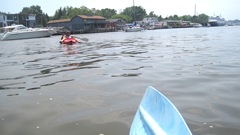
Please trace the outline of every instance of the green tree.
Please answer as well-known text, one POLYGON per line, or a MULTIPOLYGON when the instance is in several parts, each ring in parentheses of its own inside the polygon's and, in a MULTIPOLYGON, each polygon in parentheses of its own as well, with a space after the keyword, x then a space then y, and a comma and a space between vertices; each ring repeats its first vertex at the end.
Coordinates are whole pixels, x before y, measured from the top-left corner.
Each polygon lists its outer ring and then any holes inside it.
POLYGON ((20 13, 31 14, 33 13, 32 9, 29 8, 31 7, 24 7, 20 13))
POLYGON ((198 21, 197 22, 198 18, 195 14, 191 19, 191 22, 195 23, 199 22, 198 21))
POLYGON ((173 16, 174 20, 179 20, 179 19, 178 15, 175 15, 173 16))
POLYGON ((75 17, 77 15, 91 15, 93 14, 92 10, 91 10, 88 8, 84 6, 79 7, 81 8, 76 8, 76 7, 74 8, 70 6, 71 7, 67 7, 61 8, 60 6, 60 9, 56 10, 54 16, 51 18, 54 20, 63 19, 75 17))
POLYGON ((169 16, 168 19, 171 20, 179 20, 179 17, 176 15, 172 16, 169 16))
POLYGON ((69 11, 68 18, 71 18, 77 15, 80 15, 81 13, 80 9, 78 8, 71 8, 69 11))
POLYGON ((36 14, 36 25, 40 26, 44 26, 42 25, 47 23, 46 22, 45 20, 48 20, 44 17, 46 17, 41 9, 41 7, 37 5, 36 6, 34 5, 29 7, 24 7, 20 13, 29 14, 36 14))
POLYGON ((62 8, 61 6, 59 10, 58 17, 59 19, 63 18, 62 8))
POLYGON ((46 12, 46 17, 47 23, 50 19, 50 18, 46 12))
POLYGON ((93 15, 99 16, 103 15, 101 13, 101 10, 93 8, 91 10, 93 15))
POLYGON ((151 11, 148 16, 151 17, 157 17, 157 15, 153 13, 155 12, 153 11, 151 11))
POLYGON ((204 14, 200 14, 199 16, 198 14, 198 23, 205 25, 207 25, 209 17, 210 16, 208 16, 204 14))
POLYGON ((116 15, 116 12, 118 12, 114 9, 104 8, 106 9, 101 9, 101 16, 105 17, 106 18, 110 18, 115 15, 116 15))
POLYGON ((119 18, 124 20, 124 21, 128 23, 132 22, 132 18, 126 15, 122 14, 117 14, 113 16, 112 15, 111 19, 119 19, 119 18))
POLYGON ((162 21, 163 19, 161 15, 160 16, 159 15, 157 19, 159 20, 157 21, 162 21))
POLYGON ((81 6, 79 10, 80 11, 78 15, 92 15, 92 11, 88 8, 84 6, 81 6))
POLYGON ((181 17, 181 20, 186 21, 191 21, 191 18, 193 18, 189 15, 185 15, 181 17))
POLYGON ((144 9, 140 6, 131 6, 133 7, 128 7, 123 10, 122 14, 126 15, 134 19, 132 20, 134 21, 141 21, 147 14, 146 15, 146 10, 144 9))

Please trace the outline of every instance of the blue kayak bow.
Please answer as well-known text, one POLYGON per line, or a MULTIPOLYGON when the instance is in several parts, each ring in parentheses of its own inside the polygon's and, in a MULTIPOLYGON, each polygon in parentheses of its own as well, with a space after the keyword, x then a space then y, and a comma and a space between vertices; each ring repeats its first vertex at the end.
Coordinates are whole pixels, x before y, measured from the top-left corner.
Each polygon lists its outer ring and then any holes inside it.
POLYGON ((161 93, 157 90, 150 86, 147 89, 145 94, 141 102, 133 120, 129 135, 192 135, 192 134, 187 125, 185 121, 177 109, 171 102, 169 99, 168 99, 161 93))

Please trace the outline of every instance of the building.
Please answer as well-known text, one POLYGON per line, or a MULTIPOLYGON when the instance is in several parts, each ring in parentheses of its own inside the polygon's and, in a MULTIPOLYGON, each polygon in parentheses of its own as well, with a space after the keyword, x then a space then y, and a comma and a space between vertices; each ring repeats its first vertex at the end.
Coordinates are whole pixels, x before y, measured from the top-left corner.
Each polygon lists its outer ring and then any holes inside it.
POLYGON ((160 27, 158 20, 156 17, 147 17, 143 18, 143 20, 138 24, 142 24, 140 25, 146 29, 159 29, 160 27))
POLYGON ((122 19, 107 19, 109 20, 105 20, 112 24, 112 26, 115 26, 117 30, 123 30, 124 26, 125 28, 126 22, 122 19))
POLYGON ((142 22, 144 25, 149 26, 155 25, 159 22, 158 21, 156 17, 147 17, 143 19, 142 22))
POLYGON ((16 25, 19 24, 25 25, 27 27, 35 27, 35 25, 36 15, 34 14, 10 14, 0 13, 0 27, 4 27, 9 26, 16 24, 16 25))
POLYGON ((190 21, 175 20, 165 20, 160 22, 163 24, 163 27, 174 28, 188 28, 193 27, 190 21))
POLYGON ((94 32, 101 32, 112 31, 113 29, 107 24, 111 23, 107 21, 106 20, 105 18, 101 16, 83 15, 78 15, 72 18, 56 20, 50 20, 47 24, 48 27, 64 27, 71 31, 73 33, 94 32))

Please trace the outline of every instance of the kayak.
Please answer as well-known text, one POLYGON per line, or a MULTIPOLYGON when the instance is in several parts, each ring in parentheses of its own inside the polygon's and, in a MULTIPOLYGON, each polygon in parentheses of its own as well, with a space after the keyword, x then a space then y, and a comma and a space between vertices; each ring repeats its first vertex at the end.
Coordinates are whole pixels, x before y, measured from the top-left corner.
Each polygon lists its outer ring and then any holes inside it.
POLYGON ((65 44, 66 44, 70 45, 78 42, 75 38, 68 38, 64 39, 61 43, 61 40, 60 43, 65 44))
POLYGON ((164 95, 154 88, 150 86, 149 86, 146 91, 144 96, 139 106, 132 123, 129 135, 192 135, 192 134, 185 121, 182 116, 177 109, 171 102, 171 101, 164 96, 164 95))

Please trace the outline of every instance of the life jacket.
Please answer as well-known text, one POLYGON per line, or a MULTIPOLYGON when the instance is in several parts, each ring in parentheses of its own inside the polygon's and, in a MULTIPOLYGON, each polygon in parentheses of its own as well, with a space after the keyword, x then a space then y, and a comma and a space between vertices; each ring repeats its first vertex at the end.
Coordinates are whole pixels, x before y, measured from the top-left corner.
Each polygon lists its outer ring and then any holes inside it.
POLYGON ((62 41, 62 44, 72 44, 77 43, 77 40, 75 38, 69 37, 71 38, 67 38, 62 41))

